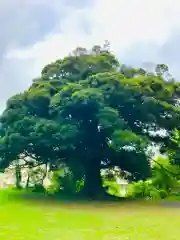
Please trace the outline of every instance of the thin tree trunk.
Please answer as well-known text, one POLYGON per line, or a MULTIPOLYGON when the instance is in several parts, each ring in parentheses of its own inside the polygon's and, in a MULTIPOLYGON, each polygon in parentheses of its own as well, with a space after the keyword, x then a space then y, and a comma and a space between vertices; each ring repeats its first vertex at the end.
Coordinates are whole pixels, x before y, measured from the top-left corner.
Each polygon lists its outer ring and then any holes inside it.
POLYGON ((43 185, 44 179, 46 178, 48 170, 48 164, 46 162, 45 167, 45 171, 43 175, 41 184, 43 185))
POLYGON ((21 189, 21 168, 19 164, 17 164, 15 168, 16 182, 16 187, 17 189, 21 189))
POLYGON ((30 178, 30 174, 28 170, 28 177, 26 183, 26 188, 30 187, 29 186, 30 178))

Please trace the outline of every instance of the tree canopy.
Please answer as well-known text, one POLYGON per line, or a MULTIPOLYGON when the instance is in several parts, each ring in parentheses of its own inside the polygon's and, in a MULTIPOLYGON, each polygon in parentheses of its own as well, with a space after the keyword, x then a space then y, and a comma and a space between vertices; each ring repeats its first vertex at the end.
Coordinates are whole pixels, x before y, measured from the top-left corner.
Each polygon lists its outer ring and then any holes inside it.
POLYGON ((131 174, 132 179, 138 180, 148 178, 151 174, 149 147, 154 143, 168 147, 169 138, 173 134, 173 130, 179 126, 180 110, 178 100, 180 93, 180 85, 171 79, 167 80, 163 74, 169 70, 165 64, 158 64, 154 74, 148 74, 145 69, 140 69, 129 67, 120 63, 107 47, 94 46, 91 50, 79 47, 71 54, 44 67, 39 78, 34 79, 29 89, 10 98, 7 102, 7 106, 1 117, 0 162, 0 168, 6 168, 12 161, 24 157, 27 165, 40 164, 49 164, 50 169, 58 169, 62 163, 67 165, 72 171, 75 179, 85 178, 84 191, 91 195, 96 195, 101 191, 102 185, 100 174, 101 169, 117 166, 131 174))

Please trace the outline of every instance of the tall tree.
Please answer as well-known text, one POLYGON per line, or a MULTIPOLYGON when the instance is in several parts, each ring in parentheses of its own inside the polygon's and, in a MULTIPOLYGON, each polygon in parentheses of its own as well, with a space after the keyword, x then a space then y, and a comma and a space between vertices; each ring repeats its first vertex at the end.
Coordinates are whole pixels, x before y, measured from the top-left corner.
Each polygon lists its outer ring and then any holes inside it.
POLYGON ((122 68, 113 54, 109 52, 109 45, 101 47, 96 45, 90 50, 78 48, 68 56, 44 67, 40 78, 34 80, 30 88, 26 91, 9 99, 5 110, 1 118, 1 135, 0 144, 1 168, 9 165, 13 159, 17 159, 21 156, 30 157, 40 164, 49 164, 51 169, 58 168, 62 162, 67 165, 73 172, 75 180, 85 176, 84 192, 92 196, 101 192, 102 186, 100 171, 104 168, 117 166, 126 171, 130 172, 133 179, 144 179, 151 174, 149 159, 147 148, 153 142, 165 144, 175 127, 179 126, 180 110, 177 105, 180 89, 179 83, 168 82, 159 76, 152 75, 148 76, 142 69, 122 68), (162 130, 167 134, 161 134, 162 130))

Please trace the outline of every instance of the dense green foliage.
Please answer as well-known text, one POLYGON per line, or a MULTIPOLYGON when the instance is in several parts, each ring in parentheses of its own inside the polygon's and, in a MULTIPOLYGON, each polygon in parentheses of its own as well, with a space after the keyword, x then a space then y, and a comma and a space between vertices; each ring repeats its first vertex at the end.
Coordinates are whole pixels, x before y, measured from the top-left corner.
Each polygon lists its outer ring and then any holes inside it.
POLYGON ((180 181, 179 183, 180 175, 180 169, 179 165, 176 165, 172 164, 170 159, 166 156, 158 156, 158 158, 152 162, 152 177, 149 179, 145 181, 140 181, 130 184, 126 197, 135 198, 158 199, 164 198, 170 195, 178 194, 179 196, 180 190, 180 181))
POLYGON ((13 160, 23 159, 26 166, 32 167, 42 164, 48 165, 50 170, 59 169, 63 163, 72 171, 74 181, 80 181, 83 177, 85 181, 83 192, 92 196, 102 192, 102 182, 100 174, 101 169, 117 166, 131 174, 131 179, 138 180, 143 180, 151 176, 150 159, 151 155, 148 150, 151 145, 155 143, 162 147, 168 148, 170 136, 173 134, 173 130, 179 126, 180 110, 177 100, 180 94, 180 85, 172 80, 166 80, 163 76, 168 70, 167 66, 162 64, 158 65, 154 74, 149 74, 143 69, 137 69, 121 65, 113 54, 104 47, 95 46, 89 51, 83 48, 76 49, 71 55, 45 66, 39 78, 35 79, 29 89, 22 93, 14 96, 8 100, 6 108, 1 117, 1 136, 0 143, 1 169, 9 166, 13 160))

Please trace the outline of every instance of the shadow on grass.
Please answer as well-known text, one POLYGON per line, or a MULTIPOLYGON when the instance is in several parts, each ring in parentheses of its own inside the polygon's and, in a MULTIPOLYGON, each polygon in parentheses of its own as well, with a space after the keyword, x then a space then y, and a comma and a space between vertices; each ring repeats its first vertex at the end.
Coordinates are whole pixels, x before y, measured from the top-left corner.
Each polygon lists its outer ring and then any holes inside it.
POLYGON ((1 204, 5 204, 9 202, 21 202, 21 201, 29 203, 42 204, 51 204, 49 205, 61 203, 59 204, 66 204, 70 204, 68 205, 75 204, 87 204, 92 205, 96 204, 100 205, 104 203, 109 204, 113 203, 114 204, 122 202, 132 202, 132 200, 124 198, 118 198, 113 196, 107 195, 105 195, 101 197, 92 199, 93 198, 88 198, 78 194, 79 195, 73 195, 61 193, 51 195, 46 193, 33 192, 32 190, 27 190, 7 189, 4 189, 0 190, 0 202, 1 204))
POLYGON ((51 206, 56 205, 61 205, 61 206, 65 205, 69 207, 86 206, 86 205, 95 207, 102 208, 106 206, 113 206, 117 204, 122 204, 126 206, 126 204, 134 206, 134 205, 138 204, 138 206, 149 206, 154 205, 163 207, 174 208, 180 208, 180 198, 176 199, 173 198, 156 201, 152 200, 152 201, 141 200, 124 198, 120 198, 109 195, 104 195, 98 198, 93 198, 95 199, 85 197, 81 195, 72 195, 61 193, 51 195, 46 193, 34 192, 31 190, 26 190, 22 189, 20 190, 14 189, 1 189, 0 192, 0 204, 6 204, 12 202, 21 203, 23 202, 32 205, 32 204, 41 205, 51 206))

